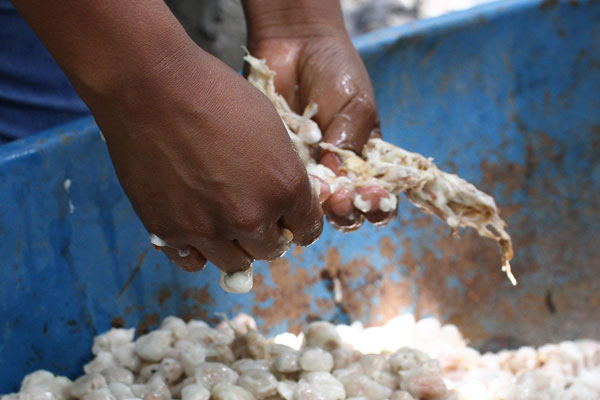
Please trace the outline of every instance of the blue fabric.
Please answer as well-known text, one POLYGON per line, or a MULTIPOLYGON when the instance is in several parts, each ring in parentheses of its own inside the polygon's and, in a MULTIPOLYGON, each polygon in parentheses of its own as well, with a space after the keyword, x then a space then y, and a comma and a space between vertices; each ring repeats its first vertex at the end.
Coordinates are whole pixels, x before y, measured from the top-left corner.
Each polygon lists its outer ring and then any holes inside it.
POLYGON ((11 141, 90 114, 84 103, 77 95, 64 74, 33 32, 8 0, 0 0, 0 143, 11 141))

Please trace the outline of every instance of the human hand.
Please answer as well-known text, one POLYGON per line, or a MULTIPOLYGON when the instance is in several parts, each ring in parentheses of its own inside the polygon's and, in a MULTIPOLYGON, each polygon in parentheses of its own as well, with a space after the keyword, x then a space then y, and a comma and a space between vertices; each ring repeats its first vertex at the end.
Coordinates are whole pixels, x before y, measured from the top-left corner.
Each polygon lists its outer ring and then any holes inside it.
MULTIPOLYGON (((318 113, 314 118, 323 131, 323 140, 342 148, 352 150, 359 155, 369 137, 380 137, 379 120, 372 86, 365 67, 350 40, 342 24, 329 23, 325 26, 308 23, 295 24, 285 20, 279 27, 274 17, 267 25, 261 24, 261 15, 247 9, 249 20, 249 50, 256 58, 265 58, 270 68, 276 72, 275 81, 276 90, 285 97, 291 108, 300 114, 310 102, 318 104, 318 113)), ((386 223, 395 215, 395 211, 383 212, 379 210, 379 200, 389 196, 386 190, 377 184, 355 189, 341 188, 332 193, 324 204, 327 217, 335 227, 345 230, 357 229, 365 218, 376 224, 386 223), (370 207, 361 211, 354 206, 356 192, 370 207)), ((337 155, 329 152, 322 152, 320 162, 339 175, 344 173, 340 169, 341 161, 337 155)), ((290 10, 289 14, 298 15, 298 11, 290 10)))
POLYGON ((148 231, 164 240, 169 247, 161 247, 179 265, 189 270, 201 269, 207 258, 227 273, 246 270, 253 259, 276 258, 288 245, 289 234, 282 240, 283 227, 292 231, 294 243, 306 245, 318 238, 322 228, 322 209, 314 195, 305 170, 276 111, 267 98, 236 73, 196 46, 162 0, 135 1, 105 0, 42 2, 31 0, 11 0, 69 78, 75 89, 91 110, 106 140, 116 173, 125 192, 148 231), (56 29, 67 25, 70 29, 56 29))
POLYGON ((322 229, 322 212, 303 166, 278 115, 268 99, 232 70, 211 56, 193 45, 150 71, 140 71, 140 76, 118 90, 86 99, 106 140, 117 175, 136 212, 149 232, 163 239, 168 245, 162 248, 169 257, 184 269, 192 271, 201 269, 208 259, 224 272, 231 273, 246 270, 254 259, 272 259, 280 256, 289 243, 281 242, 281 230, 286 227, 294 234, 293 242, 306 246, 318 237, 322 229))

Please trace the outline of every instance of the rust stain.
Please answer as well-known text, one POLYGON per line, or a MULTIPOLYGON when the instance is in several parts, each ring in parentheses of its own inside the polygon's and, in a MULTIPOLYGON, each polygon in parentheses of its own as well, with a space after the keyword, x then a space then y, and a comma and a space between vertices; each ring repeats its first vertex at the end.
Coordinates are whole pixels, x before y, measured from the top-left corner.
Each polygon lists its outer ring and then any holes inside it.
POLYGON ((445 305, 454 303, 452 308, 462 305, 465 311, 472 307, 472 299, 466 296, 462 296, 454 290, 450 290, 446 284, 446 276, 454 276, 461 282, 468 277, 468 270, 473 266, 468 263, 460 263, 456 261, 463 258, 456 253, 467 250, 462 244, 468 242, 470 238, 453 238, 443 235, 434 247, 443 254, 438 258, 432 249, 426 249, 419 261, 420 266, 411 266, 412 278, 417 285, 420 294, 416 300, 416 313, 419 318, 430 313, 443 314, 445 305))
POLYGON ((162 307, 164 303, 172 297, 171 292, 168 286, 169 285, 164 284, 161 289, 158 295, 158 300, 159 306, 161 306, 162 307))
POLYGON ((443 94, 447 92, 452 82, 452 77, 448 74, 442 74, 439 84, 439 92, 443 94))
POLYGON ((431 215, 423 215, 419 210, 415 209, 413 213, 413 215, 417 215, 418 212, 419 214, 417 217, 413 219, 413 226, 417 229, 422 229, 427 227, 431 227, 434 223, 434 217, 431 215))
POLYGON ((138 258, 137 264, 136 265, 125 283, 118 293, 118 296, 121 296, 128 288, 131 284, 135 277, 139 272, 144 261, 150 248, 151 247, 148 247, 142 252, 138 258))
POLYGON ((305 247, 296 245, 292 250, 291 254, 292 254, 293 257, 298 257, 302 255, 305 249, 305 247))
MULTIPOLYGON (((417 261, 410 252, 410 243, 406 242, 405 259, 400 262, 409 268, 409 279, 414 282, 419 292, 416 299, 411 299, 416 305, 417 318, 426 313, 441 315, 445 321, 456 324, 475 345, 482 346, 492 339, 496 332, 484 330, 480 322, 492 315, 499 327, 503 325, 510 326, 512 330, 504 330, 511 334, 515 340, 531 342, 542 342, 551 340, 552 324, 550 317, 568 321, 575 318, 574 311, 580 313, 583 318, 590 303, 600 304, 600 296, 597 289, 597 283, 588 280, 561 285, 559 290, 554 291, 553 302, 557 311, 555 315, 548 312, 546 292, 543 287, 530 287, 525 282, 516 288, 510 287, 498 268, 494 246, 477 236, 474 232, 464 231, 462 239, 457 240, 442 236, 432 246, 436 252, 425 249, 417 261), (464 289, 464 295, 447 286, 445 280, 447 276, 454 276, 459 282, 458 286, 464 289), (543 331, 547 338, 535 339, 531 332, 537 332, 536 337, 543 331), (582 307, 582 298, 577 294, 589 294, 585 300, 586 306, 582 307), (560 310, 571 310, 561 316, 560 310), (428 267, 419 269, 419 264, 428 267)), ((516 274, 530 275, 543 268, 530 259, 524 258, 516 266, 516 274)), ((523 246, 541 247, 540 237, 525 232, 516 236, 516 242, 523 246)), ((576 332, 579 327, 569 328, 571 332, 576 332)), ((554 273, 560 270, 553 266, 554 273)), ((564 273, 572 266, 568 264, 564 273)))
POLYGON ((270 291, 265 289, 264 280, 264 275, 260 274, 254 274, 254 282, 255 302, 260 303, 267 301, 270 297, 271 294, 270 291))
POLYGON ((451 318, 450 322, 458 327, 463 335, 467 342, 478 341, 486 340, 489 336, 488 332, 483 327, 479 318, 473 318, 473 314, 468 313, 458 313, 451 318), (468 331, 463 330, 466 327, 468 327, 468 331))
POLYGON ((381 256, 388 259, 392 259, 394 256, 396 251, 396 247, 393 243, 391 239, 391 238, 386 236, 381 239, 379 243, 380 247, 381 256))
POLYGON ((316 307, 317 307, 319 311, 325 312, 335 306, 335 305, 332 299, 324 298, 319 298, 315 300, 316 307))
POLYGON ((208 290, 208 285, 201 288, 194 287, 188 288, 184 291, 182 295, 182 299, 185 300, 191 299, 198 303, 209 304, 211 299, 208 290))
MULTIPOLYGON (((549 105, 551 94, 549 90, 550 89, 545 89, 543 96, 543 102, 545 107, 548 107, 549 105)), ((560 35, 560 32, 559 33, 560 35)))
MULTIPOLYGON (((600 125, 593 125, 590 130, 592 134, 591 135, 590 146, 591 144, 592 151, 595 155, 600 153, 600 125)), ((598 162, 600 162, 600 157, 595 157, 590 160, 590 161, 593 165, 597 165, 598 162)))
MULTIPOLYGON (((419 260, 414 256, 411 249, 412 243, 407 239, 403 241, 403 255, 397 259, 393 259, 393 253, 389 247, 391 240, 383 239, 379 250, 391 261, 380 270, 376 269, 365 257, 343 263, 338 249, 332 248, 327 250, 324 277, 338 277, 342 283, 343 297, 342 310, 354 320, 360 320, 364 322, 382 324, 408 307, 415 304, 417 318, 430 314, 443 315, 445 305, 452 304, 451 310, 460 309, 468 313, 476 308, 478 302, 488 299, 496 290, 500 290, 504 277, 496 268, 489 271, 490 279, 482 280, 479 275, 472 276, 473 272, 485 265, 496 267, 497 261, 497 250, 494 243, 489 243, 472 233, 468 233, 463 239, 442 235, 440 240, 434 244, 435 249, 442 254, 437 256, 432 250, 426 250, 419 260), (461 296, 456 289, 448 288, 446 280, 447 276, 454 276, 463 283, 470 279, 472 285, 469 296, 461 296), (408 277, 397 282, 385 278, 401 266, 408 268, 408 277), (411 285, 416 285, 417 289, 416 297, 411 292, 411 285), (372 300, 378 298, 377 307, 373 306, 372 300), (375 317, 382 318, 375 321, 375 317)), ((320 309, 325 309, 330 303, 324 301, 317 304, 320 309)), ((478 336, 477 330, 469 332, 478 336)))
POLYGON ((422 67, 427 65, 435 53, 439 44, 437 41, 430 46, 425 55, 421 61, 420 65, 422 67))
POLYGON ((343 302, 342 307, 343 311, 356 320, 363 319, 364 315, 367 315, 371 306, 370 301, 377 293, 377 289, 383 278, 383 273, 375 269, 365 258, 361 258, 352 260, 347 263, 342 263, 341 258, 341 254, 337 248, 331 248, 326 252, 325 274, 330 277, 336 277, 341 281, 343 302))
POLYGON ((506 316, 508 319, 512 319, 513 317, 513 307, 511 307, 508 303, 507 305, 506 303, 501 306, 501 310, 502 314, 506 316))
POLYGON ((114 317, 111 321, 111 327, 114 328, 122 328, 125 326, 125 322, 123 318, 120 316, 116 316, 118 317, 114 317))
POLYGON ((307 314, 310 309, 311 300, 309 295, 302 290, 302 288, 308 286, 319 278, 311 278, 308 270, 301 268, 296 268, 293 274, 289 260, 283 259, 278 259, 271 262, 269 266, 271 278, 274 284, 274 289, 268 286, 263 284, 263 278, 258 275, 255 279, 260 277, 256 283, 256 301, 261 302, 272 297, 273 305, 266 308, 261 308, 258 304, 254 306, 252 310, 254 315, 262 319, 265 329, 269 329, 284 320, 289 321, 293 323, 287 328, 297 330, 303 321, 303 317, 307 314))
POLYGON ((138 336, 142 335, 147 333, 152 329, 158 324, 160 320, 160 316, 159 314, 155 312, 156 313, 147 314, 140 323, 139 323, 136 331, 138 336))
POLYGON ((409 36, 405 37, 404 37, 402 41, 398 43, 398 45, 407 46, 414 45, 418 45, 422 42, 425 37, 422 33, 416 33, 418 34, 413 34, 409 36))
MULTIPOLYGON (((517 250, 514 268, 518 278, 525 277, 516 288, 511 287, 500 268, 496 244, 479 236, 472 230, 459 230, 459 237, 449 237, 447 228, 428 216, 408 218, 398 221, 388 234, 399 238, 383 237, 373 251, 378 251, 386 264, 378 270, 370 261, 368 256, 344 263, 339 249, 332 247, 318 257, 325 265, 323 272, 316 265, 306 269, 308 275, 295 272, 295 276, 290 279, 291 264, 284 260, 271 264, 271 271, 277 289, 259 288, 256 301, 264 302, 271 297, 278 297, 272 308, 253 310, 264 319, 268 327, 285 320, 296 330, 303 321, 334 311, 337 306, 328 298, 314 299, 312 311, 306 295, 298 287, 315 283, 319 279, 340 278, 343 291, 343 303, 339 309, 353 320, 382 324, 410 306, 417 318, 434 314, 444 322, 457 324, 474 346, 482 348, 500 345, 539 344, 556 339, 559 331, 573 337, 590 336, 593 317, 597 318, 600 307, 600 289, 598 281, 589 270, 589 265, 597 265, 600 259, 592 236, 585 232, 576 245, 567 239, 582 231, 570 227, 583 218, 580 210, 555 187, 540 184, 545 168, 555 166, 562 167, 567 149, 564 143, 546 133, 530 129, 517 115, 514 121, 526 140, 524 159, 519 164, 499 158, 499 162, 482 161, 483 189, 501 189, 504 200, 519 192, 530 195, 526 204, 499 201, 503 216, 511 216, 511 231, 517 250), (411 241, 403 238, 402 226, 406 225, 424 230, 432 239, 411 241), (533 252, 547 251, 557 252, 557 260, 550 265, 541 265, 533 252), (556 194, 561 203, 543 203, 549 194, 556 194), (388 279, 399 268, 407 275, 398 280, 388 279), (552 219, 541 224, 534 219, 540 212, 552 219), (567 279, 566 283, 559 283, 547 274, 567 279), (543 274, 549 283, 532 282, 543 274), (551 308, 547 294, 552 289, 551 308)), ((600 150, 600 126, 595 125, 590 132, 590 149, 600 150)), ((595 218, 598 205, 592 205, 584 212, 595 218)), ((596 158, 585 155, 593 166, 596 158)), ((257 276, 261 287, 263 277, 257 276)), ((564 169, 556 168, 561 175, 564 169)))
POLYGON ((497 267, 498 262, 496 245, 479 237, 476 233, 468 231, 461 232, 462 238, 439 235, 439 239, 432 245, 433 249, 424 249, 423 254, 417 259, 412 253, 412 244, 408 239, 403 242, 404 253, 399 263, 406 266, 409 272, 409 280, 416 286, 418 293, 414 299, 407 295, 398 304, 415 305, 415 313, 417 318, 432 314, 447 318, 447 322, 455 323, 464 331, 467 337, 479 340, 484 339, 487 334, 478 323, 471 321, 466 324, 464 315, 476 315, 481 303, 493 301, 494 294, 504 289, 503 282, 504 277, 497 267), (462 295, 458 288, 448 287, 446 277, 453 277, 459 282, 459 286, 467 291, 462 295))
POLYGON ((16 251, 15 257, 14 270, 17 271, 18 269, 18 259, 22 248, 21 237, 21 231, 19 228, 19 232, 17 240, 16 251))
POLYGON ((71 136, 67 135, 65 135, 59 134, 60 139, 60 143, 63 145, 67 145, 71 143, 73 139, 71 136))
POLYGON ((548 10, 553 8, 557 6, 559 2, 559 0, 544 0, 540 3, 539 8, 542 10, 548 10))
POLYGON ((479 302, 479 298, 480 298, 477 292, 472 290, 469 290, 467 293, 467 295, 472 302, 477 303, 479 302))
POLYGON ((182 295, 182 300, 187 301, 183 306, 182 318, 185 320, 198 319, 206 321, 206 322, 216 324, 221 320, 211 312, 212 307, 215 303, 214 299, 212 299, 209 293, 209 284, 207 284, 201 288, 195 287, 185 289, 182 295))
MULTIPOLYGON (((397 283, 395 283, 388 279, 383 279, 377 291, 379 298, 379 304, 376 310, 376 314, 382 318, 379 323, 388 321, 392 318, 397 316, 407 307, 411 304, 410 283, 408 280, 403 280, 397 283)), ((398 266, 394 264, 389 264, 384 267, 384 271, 389 274, 398 266)))
POLYGON ((526 173, 521 166, 515 163, 509 162, 502 164, 495 164, 483 159, 480 163, 480 169, 483 174, 483 180, 487 188, 493 189, 500 183, 504 184, 508 195, 523 187, 522 176, 526 173))

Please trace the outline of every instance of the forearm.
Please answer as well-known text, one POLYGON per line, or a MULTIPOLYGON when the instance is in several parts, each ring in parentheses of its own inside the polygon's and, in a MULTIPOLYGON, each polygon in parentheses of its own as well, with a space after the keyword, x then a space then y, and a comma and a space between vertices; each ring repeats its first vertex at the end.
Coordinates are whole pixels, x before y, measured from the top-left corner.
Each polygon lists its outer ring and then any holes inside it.
POLYGON ((282 0, 278 1, 262 0, 242 0, 248 26, 249 41, 255 40, 296 37, 294 38, 323 36, 337 34, 341 31, 345 31, 342 12, 339 0, 282 0))
POLYGON ((157 70, 168 64, 172 57, 190 46, 191 41, 173 15, 161 0, 130 1, 114 0, 47 0, 43 1, 27 0, 11 0, 17 9, 32 28, 67 75, 80 95, 86 100, 97 95, 117 90, 127 84, 129 80, 142 78, 146 71, 157 70))

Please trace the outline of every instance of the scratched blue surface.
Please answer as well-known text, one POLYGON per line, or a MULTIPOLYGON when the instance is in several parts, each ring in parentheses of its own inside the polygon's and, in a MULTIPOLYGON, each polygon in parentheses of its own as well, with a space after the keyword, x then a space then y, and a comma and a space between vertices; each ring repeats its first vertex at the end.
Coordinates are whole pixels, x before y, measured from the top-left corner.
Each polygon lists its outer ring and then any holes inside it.
POLYGON ((272 333, 302 322, 310 315, 341 322, 357 319, 373 323, 389 317, 391 312, 409 311, 453 321, 473 336, 473 343, 483 344, 484 336, 519 339, 526 343, 590 336, 600 339, 600 245, 600 49, 600 2, 545 2, 507 1, 374 33, 355 39, 375 85, 384 134, 388 140, 435 158, 439 166, 462 175, 495 196, 514 236, 517 253, 514 266, 521 285, 513 290, 499 271, 495 245, 468 232, 452 240, 443 224, 418 214, 407 202, 401 202, 399 218, 386 228, 368 226, 345 236, 327 227, 320 241, 296 255, 288 254, 291 282, 305 269, 310 279, 303 288, 292 285, 279 286, 293 303, 299 291, 306 304, 294 304, 285 318, 277 311, 281 301, 261 294, 278 279, 264 262, 256 267, 262 286, 258 292, 236 296, 223 293, 215 283, 218 275, 213 267, 194 275, 175 269, 162 254, 151 249, 146 233, 117 183, 106 149, 92 120, 87 118, 0 148, 0 255, 3 278, 0 282, 0 393, 16 390, 23 375, 40 367, 74 377, 88 359, 92 336, 119 320, 130 326, 156 327, 155 315, 211 316, 216 312, 234 313, 241 310, 265 317, 270 311, 279 319, 267 322, 272 333), (339 253, 341 266, 353 267, 357 273, 343 276, 345 299, 360 300, 341 307, 333 305, 329 281, 320 277, 320 269, 332 266, 331 255, 339 253), (382 239, 390 242, 391 253, 382 251, 382 239), (68 192, 63 186, 66 178, 72 182, 68 192))

